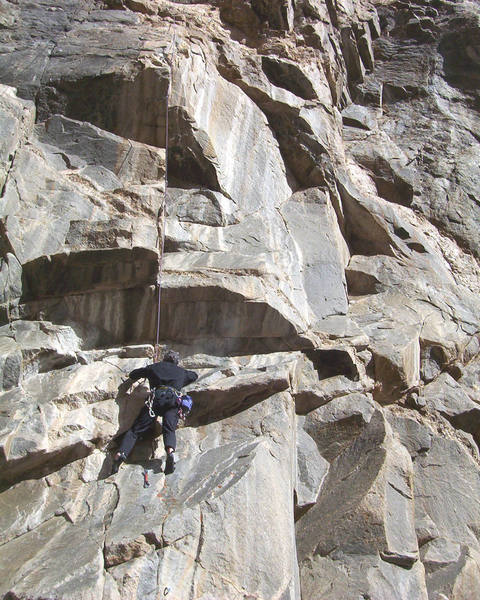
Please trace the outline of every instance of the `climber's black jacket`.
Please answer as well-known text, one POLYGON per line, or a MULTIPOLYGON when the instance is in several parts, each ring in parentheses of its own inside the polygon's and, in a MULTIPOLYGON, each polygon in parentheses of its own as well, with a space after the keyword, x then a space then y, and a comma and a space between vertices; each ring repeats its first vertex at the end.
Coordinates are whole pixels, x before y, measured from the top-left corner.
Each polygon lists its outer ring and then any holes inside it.
POLYGON ((172 387, 178 390, 196 380, 198 376, 194 371, 190 371, 178 366, 171 362, 161 361, 142 368, 134 369, 129 375, 130 379, 136 381, 142 378, 147 378, 152 389, 158 386, 165 386, 172 387))

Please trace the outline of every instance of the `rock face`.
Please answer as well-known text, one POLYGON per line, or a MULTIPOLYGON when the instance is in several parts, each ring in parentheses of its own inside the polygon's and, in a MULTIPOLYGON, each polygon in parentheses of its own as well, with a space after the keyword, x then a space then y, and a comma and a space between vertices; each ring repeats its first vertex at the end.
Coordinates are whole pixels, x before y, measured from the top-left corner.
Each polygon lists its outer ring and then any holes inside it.
POLYGON ((130 0, 0 1, 0 597, 9 600, 248 600, 472 600, 480 597, 480 331, 479 162, 480 13, 477 3, 466 0, 130 0), (110 476, 113 451, 146 400, 145 383, 126 384, 127 373, 152 361, 157 334, 161 346, 179 350, 183 365, 201 375, 189 389, 195 409, 178 431, 177 470, 167 476, 159 426, 138 444, 117 475, 110 476))

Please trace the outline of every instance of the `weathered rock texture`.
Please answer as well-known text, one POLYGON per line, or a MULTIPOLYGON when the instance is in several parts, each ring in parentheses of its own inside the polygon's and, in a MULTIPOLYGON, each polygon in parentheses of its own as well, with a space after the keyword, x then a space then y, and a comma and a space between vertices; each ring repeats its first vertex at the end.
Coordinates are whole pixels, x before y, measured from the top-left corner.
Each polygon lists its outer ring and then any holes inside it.
POLYGON ((475 600, 480 597, 480 237, 480 8, 470 0, 40 0, 0 0, 0 598, 11 600, 475 600), (165 478, 159 431, 140 442, 117 476, 109 476, 115 441, 131 424, 147 395, 144 384, 125 385, 125 375, 152 360, 161 275, 160 342, 181 352, 183 364, 201 374, 191 391, 196 407, 178 434, 178 468, 165 478), (148 469, 151 486, 143 487, 143 470, 148 469))

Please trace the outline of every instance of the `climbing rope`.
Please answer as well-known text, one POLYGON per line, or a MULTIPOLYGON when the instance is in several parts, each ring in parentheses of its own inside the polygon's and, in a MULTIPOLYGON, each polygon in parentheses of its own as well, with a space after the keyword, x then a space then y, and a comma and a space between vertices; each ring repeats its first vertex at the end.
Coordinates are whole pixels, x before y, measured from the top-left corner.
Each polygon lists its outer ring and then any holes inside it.
POLYGON ((169 109, 169 99, 171 88, 172 67, 176 45, 176 34, 174 30, 170 49, 166 53, 167 61, 169 65, 169 71, 168 86, 165 101, 165 109, 166 113, 165 122, 165 175, 164 200, 161 215, 159 248, 160 252, 159 267, 159 272, 157 281, 158 291, 157 319, 156 328, 156 333, 154 357, 154 362, 159 361, 160 349, 159 343, 160 329, 161 307, 162 277, 163 269, 163 260, 165 244, 165 236, 166 214, 168 195, 168 153, 169 147, 168 143, 169 131, 169 119, 168 115, 169 109))

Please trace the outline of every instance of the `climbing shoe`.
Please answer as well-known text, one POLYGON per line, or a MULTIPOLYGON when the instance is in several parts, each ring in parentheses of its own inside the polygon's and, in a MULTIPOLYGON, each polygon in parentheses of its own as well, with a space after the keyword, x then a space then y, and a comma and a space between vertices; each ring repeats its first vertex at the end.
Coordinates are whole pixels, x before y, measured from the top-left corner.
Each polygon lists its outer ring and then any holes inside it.
POLYGON ((122 462, 125 460, 125 456, 121 453, 118 453, 112 464, 111 471, 111 475, 116 474, 118 471, 122 462))
POLYGON ((111 475, 113 475, 117 473, 120 467, 122 461, 120 460, 114 460, 112 464, 111 471, 111 475))
POLYGON ((166 473, 164 474, 170 474, 174 472, 175 470, 175 463, 174 452, 167 454, 166 463, 164 472, 166 473))

